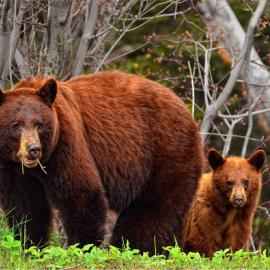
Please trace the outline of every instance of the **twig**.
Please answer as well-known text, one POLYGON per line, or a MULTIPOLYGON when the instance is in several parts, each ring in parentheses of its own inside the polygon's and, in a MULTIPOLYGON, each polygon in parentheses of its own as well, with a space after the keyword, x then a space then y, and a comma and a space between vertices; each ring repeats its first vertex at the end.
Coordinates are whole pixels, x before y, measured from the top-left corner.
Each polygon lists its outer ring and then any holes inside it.
MULTIPOLYGON (((225 119, 229 119, 242 118, 249 116, 249 112, 248 112, 241 114, 227 115, 223 114, 220 112, 218 112, 218 116, 225 119)), ((270 111, 270 108, 266 108, 266 109, 259 110, 257 111, 251 112, 252 116, 265 113, 270 111)))
MULTIPOLYGON (((222 136, 226 137, 229 135, 226 133, 219 133, 213 132, 201 133, 200 131, 201 136, 203 135, 220 136, 218 137, 222 136)), ((264 139, 264 137, 261 138, 263 139, 251 138, 250 139, 250 140, 258 142, 262 142, 264 139)), ((240 135, 233 135, 232 137, 244 139, 245 137, 246 136, 240 135)))
MULTIPOLYGON (((246 89, 248 104, 248 128, 246 134, 246 135, 242 149, 241 156, 244 157, 245 157, 249 140, 253 127, 253 122, 252 105, 252 101, 250 89, 250 87, 246 82, 246 89)), ((250 45, 249 49, 246 55, 245 66, 245 76, 246 80, 248 79, 249 65, 251 49, 251 46, 253 42, 251 42, 250 45)))
MULTIPOLYGON (((188 62, 188 65, 190 73, 191 80, 192 96, 192 116, 194 119, 195 103, 195 96, 194 81, 194 74, 192 71, 189 60, 188 62)), ((194 72, 195 72, 195 66, 194 68, 194 72)))
POLYGON ((226 141, 223 147, 223 156, 227 156, 229 152, 231 144, 231 143, 233 136, 233 132, 235 125, 241 121, 243 119, 241 118, 234 120, 230 126, 229 125, 229 130, 227 136, 226 141))

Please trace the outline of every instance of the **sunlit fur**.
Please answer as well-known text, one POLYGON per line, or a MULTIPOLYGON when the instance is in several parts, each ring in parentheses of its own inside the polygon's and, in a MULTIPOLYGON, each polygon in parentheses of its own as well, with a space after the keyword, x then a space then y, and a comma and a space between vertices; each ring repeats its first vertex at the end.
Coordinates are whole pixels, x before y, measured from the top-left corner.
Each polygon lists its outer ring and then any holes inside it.
POLYGON ((216 167, 210 173, 204 174, 200 180, 199 186, 195 197, 189 211, 186 216, 183 243, 183 247, 186 252, 192 251, 197 252, 208 257, 212 257, 214 252, 221 249, 230 248, 234 251, 241 249, 248 250, 249 244, 249 237, 251 233, 253 217, 256 210, 261 189, 261 175, 259 171, 264 161, 265 155, 263 151, 259 150, 247 159, 236 157, 221 158, 221 161, 217 159, 217 163, 213 162, 216 167), (237 203, 237 198, 241 199, 241 203, 237 203))
POLYGON ((9 225, 18 223, 25 214, 29 220, 26 229, 30 240, 35 244, 47 243, 51 219, 51 206, 58 208, 70 244, 78 243, 83 244, 91 243, 100 244, 103 239, 106 213, 109 208, 116 212, 118 217, 112 236, 112 244, 121 247, 123 239, 129 239, 131 247, 138 248, 142 251, 163 252, 162 246, 174 245, 175 240, 181 241, 182 221, 194 195, 202 169, 202 150, 197 126, 185 105, 172 91, 154 82, 138 76, 117 72, 104 72, 92 75, 76 77, 66 82, 56 81, 52 79, 39 77, 22 81, 11 90, 0 96, 0 196, 2 205, 6 212, 13 210, 9 217, 9 225), (26 167, 23 175, 18 154, 21 134, 13 131, 11 127, 13 121, 23 121, 25 130, 31 130, 36 120, 44 123, 44 129, 38 132, 42 148, 41 164, 45 166, 47 174, 38 166, 30 169, 26 167))

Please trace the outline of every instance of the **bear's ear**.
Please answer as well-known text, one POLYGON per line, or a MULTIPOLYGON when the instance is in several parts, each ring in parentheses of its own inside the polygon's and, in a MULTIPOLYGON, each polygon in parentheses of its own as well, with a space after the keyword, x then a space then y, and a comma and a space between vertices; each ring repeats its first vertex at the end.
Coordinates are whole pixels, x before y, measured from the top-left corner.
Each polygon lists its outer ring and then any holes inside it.
POLYGON ((57 91, 57 84, 54 78, 48 78, 41 88, 37 91, 37 95, 38 95, 49 105, 51 105, 54 101, 56 97, 57 91))
POLYGON ((208 161, 212 169, 214 170, 225 163, 226 159, 224 158, 223 157, 218 151, 214 149, 210 149, 208 152, 208 161))
POLYGON ((247 161, 257 169, 258 172, 262 167, 264 163, 266 157, 265 152, 264 150, 257 150, 248 157, 247 161))

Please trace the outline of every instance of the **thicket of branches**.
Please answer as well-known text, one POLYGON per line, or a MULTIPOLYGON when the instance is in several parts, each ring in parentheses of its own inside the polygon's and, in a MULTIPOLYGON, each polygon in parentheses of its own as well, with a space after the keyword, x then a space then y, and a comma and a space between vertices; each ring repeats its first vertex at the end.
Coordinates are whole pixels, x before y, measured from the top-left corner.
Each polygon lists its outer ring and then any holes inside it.
POLYGON ((115 54, 115 49, 125 35, 143 26, 155 18, 166 16, 178 16, 181 12, 176 11, 171 14, 169 10, 184 1, 140 1, 136 0, 124 1, 114 0, 110 1, 94 0, 83 1, 77 0, 51 0, 47 1, 35 0, 31 1, 21 0, 1 0, 0 45, 0 85, 4 86, 8 83, 12 83, 20 78, 34 74, 53 75, 60 79, 66 79, 86 71, 96 72, 102 69, 103 65, 123 55, 115 54))
MULTIPOLYGON (((224 155, 236 154, 244 157, 256 147, 263 147, 268 150, 268 139, 270 132, 270 92, 269 53, 262 43, 269 44, 269 12, 266 0, 254 1, 205 0, 201 1, 185 0, 81 0, 0 0, 0 88, 9 88, 22 78, 38 74, 46 76, 51 75, 63 80, 79 74, 97 72, 104 69, 117 68, 141 74, 170 86, 184 97, 193 115, 198 121, 203 143, 206 149, 211 146, 216 146, 224 155)), ((269 202, 266 197, 270 195, 268 169, 266 165, 263 199, 258 212, 255 229, 255 244, 258 249, 270 240, 269 223, 269 202)))

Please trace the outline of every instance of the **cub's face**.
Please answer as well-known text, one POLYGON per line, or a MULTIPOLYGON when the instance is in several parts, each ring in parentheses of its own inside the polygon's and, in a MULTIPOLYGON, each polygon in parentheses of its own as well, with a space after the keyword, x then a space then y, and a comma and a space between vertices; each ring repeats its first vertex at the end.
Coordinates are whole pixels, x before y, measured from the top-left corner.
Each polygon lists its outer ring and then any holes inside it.
POLYGON ((265 154, 263 150, 259 150, 253 153, 248 159, 244 159, 239 157, 230 157, 226 158, 222 157, 220 153, 213 149, 209 151, 208 156, 209 163, 213 170, 213 182, 214 186, 219 193, 225 200, 228 203, 234 207, 242 207, 248 204, 254 197, 256 200, 260 192, 261 186, 261 177, 260 170, 263 165, 265 158, 265 154))
POLYGON ((57 135, 57 118, 53 109, 52 105, 55 99, 57 90, 57 86, 54 79, 48 79, 39 89, 21 88, 16 89, 4 93, 0 91, 0 140, 0 159, 6 161, 16 162, 28 168, 34 168, 49 154, 51 146, 57 135))

